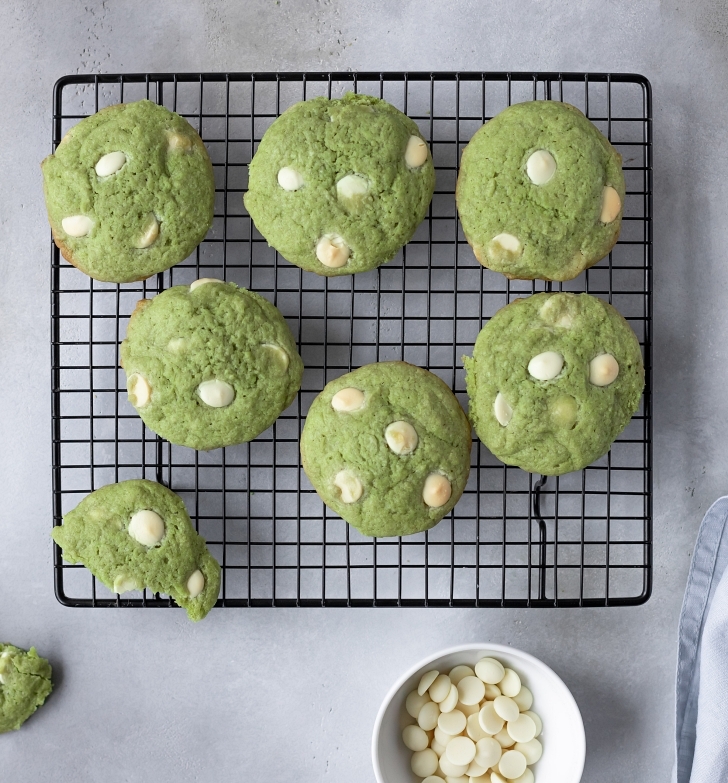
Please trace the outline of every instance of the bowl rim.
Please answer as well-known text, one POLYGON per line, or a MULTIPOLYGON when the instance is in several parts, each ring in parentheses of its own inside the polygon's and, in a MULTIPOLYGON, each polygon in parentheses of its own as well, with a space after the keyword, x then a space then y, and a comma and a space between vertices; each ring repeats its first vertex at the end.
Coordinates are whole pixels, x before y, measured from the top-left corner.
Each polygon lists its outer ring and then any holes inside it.
POLYGON ((371 749, 374 772, 377 783, 385 783, 379 763, 378 755, 381 726, 385 712, 405 682, 419 670, 435 660, 455 653, 480 650, 496 653, 511 654, 515 653, 543 670, 545 675, 555 680, 562 688, 566 699, 574 708, 579 719, 577 735, 574 739, 574 749, 579 759, 579 781, 582 777, 586 756, 586 739, 583 718, 576 700, 568 687, 553 669, 544 662, 529 653, 512 646, 486 642, 481 644, 472 643, 457 645, 443 649, 422 659, 401 675, 389 689, 378 710, 373 729, 371 749))

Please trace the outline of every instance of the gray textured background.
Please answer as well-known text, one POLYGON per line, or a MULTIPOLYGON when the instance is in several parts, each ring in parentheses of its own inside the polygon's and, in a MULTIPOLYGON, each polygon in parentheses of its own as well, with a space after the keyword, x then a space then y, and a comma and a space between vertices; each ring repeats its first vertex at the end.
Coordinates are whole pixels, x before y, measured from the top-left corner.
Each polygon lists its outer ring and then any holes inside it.
POLYGON ((726 324, 728 161, 724 116, 728 87, 728 8, 722 1, 496 0, 492 2, 255 0, 250 2, 148 0, 26 1, 0 4, 3 50, 0 86, 0 370, 0 481, 0 638, 25 646, 35 643, 55 664, 56 693, 21 732, 0 737, 0 776, 7 781, 138 781, 329 780, 371 781, 370 730, 381 699, 398 673, 429 652, 451 644, 484 639, 519 646, 549 662, 572 689, 584 714, 589 748, 584 780, 593 783, 618 780, 665 781, 672 765, 673 679, 677 619, 695 533, 706 507, 723 492, 728 422, 722 410, 728 376, 723 347, 726 324), (49 151, 52 83, 63 74, 89 71, 254 70, 266 69, 444 69, 637 71, 651 79, 654 88, 655 196, 655 585, 653 597, 645 607, 620 610, 224 610, 193 627, 180 612, 73 610, 57 605, 52 590, 49 362, 48 239, 38 163, 49 151))

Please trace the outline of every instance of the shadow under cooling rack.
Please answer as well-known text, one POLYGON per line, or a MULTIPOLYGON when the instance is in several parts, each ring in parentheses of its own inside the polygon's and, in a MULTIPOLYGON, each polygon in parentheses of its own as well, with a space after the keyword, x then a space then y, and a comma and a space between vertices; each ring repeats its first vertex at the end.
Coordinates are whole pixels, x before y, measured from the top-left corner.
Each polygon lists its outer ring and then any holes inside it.
MULTIPOLYGON (((235 73, 66 76, 54 91, 53 149, 71 126, 106 105, 148 97, 185 116, 200 133, 213 159, 216 181, 215 223, 199 249, 181 264, 142 283, 117 285, 95 282, 69 265, 52 248, 52 408, 54 525, 89 492, 107 483, 144 477, 164 483, 183 497, 194 523, 224 568, 219 606, 614 606, 646 602, 651 590, 651 410, 652 138, 650 85, 642 76, 621 74, 493 73, 235 73), (572 282, 553 285, 553 290, 586 291, 613 303, 633 326, 643 348, 648 380, 640 409, 607 455, 583 471, 547 480, 499 463, 476 438, 473 443, 471 476, 463 497, 452 513, 429 532, 401 539, 367 539, 324 507, 301 469, 297 441, 310 403, 327 381, 368 362, 403 359, 439 374, 467 407, 461 356, 469 354, 480 328, 497 310, 517 298, 552 287, 541 282, 511 281, 480 266, 466 243, 456 216, 454 191, 461 150, 481 124, 514 102, 544 98, 568 101, 583 110, 623 156, 627 192, 621 238, 609 256, 572 282), (296 101, 318 95, 338 97, 351 90, 383 97, 413 118, 431 145, 438 183, 428 215, 411 241, 391 262, 369 273, 326 279, 300 270, 276 254, 256 231, 241 202, 247 183, 247 166, 264 132, 276 116, 296 101), (171 445, 146 429, 128 402, 117 349, 137 300, 201 276, 220 277, 259 292, 279 307, 297 338, 306 369, 299 397, 272 427, 251 443, 205 453, 171 445)), ((114 596, 84 568, 65 564, 55 547, 55 587, 59 601, 70 606, 172 606, 170 599, 145 592, 114 596)))

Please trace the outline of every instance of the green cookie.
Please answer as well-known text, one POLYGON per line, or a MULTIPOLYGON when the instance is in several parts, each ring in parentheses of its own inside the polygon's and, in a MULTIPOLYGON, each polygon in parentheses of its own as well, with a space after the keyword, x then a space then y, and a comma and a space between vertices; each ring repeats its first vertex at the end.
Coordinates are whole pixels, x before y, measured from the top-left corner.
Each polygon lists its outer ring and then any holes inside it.
POLYGON ((142 280, 167 269, 189 256, 202 240, 212 224, 214 203, 214 175, 209 155, 199 135, 184 118, 147 100, 110 106, 83 120, 69 131, 53 154, 42 162, 46 203, 54 240, 66 260, 97 280, 120 283, 142 280))
POLYGON ((313 402, 307 416, 301 439, 302 464, 309 479, 326 505, 366 535, 379 537, 408 535, 429 529, 451 511, 463 493, 470 471, 471 432, 469 423, 458 401, 442 380, 426 370, 403 362, 386 362, 364 366, 329 383, 313 402))
POLYGON ((456 191, 458 211, 465 235, 480 263, 511 278, 558 280, 570 280, 608 254, 619 237, 625 189, 620 155, 594 125, 576 108, 566 103, 542 100, 512 105, 480 128, 463 151, 456 191))
POLYGON ((529 472, 557 475, 582 469, 606 453, 637 409, 644 385, 644 368, 638 340, 627 322, 612 306, 589 294, 543 293, 515 301, 498 311, 480 332, 475 344, 473 358, 464 357, 471 420, 480 439, 496 457, 507 464, 516 465, 529 472))
POLYGON ((126 338, 121 345, 122 365, 126 371, 129 399, 149 428, 172 443, 204 451, 250 441, 270 426, 295 398, 301 383, 303 365, 290 330, 278 309, 258 294, 218 280, 202 279, 189 286, 174 286, 150 300, 139 301, 128 325, 126 338))
POLYGON ((207 549, 204 539, 195 532, 181 497, 162 485, 148 480, 130 480, 104 486, 84 498, 78 506, 63 517, 63 525, 52 529, 53 540, 62 548, 63 559, 71 563, 82 563, 113 592, 120 593, 148 588, 151 592, 169 594, 194 622, 204 618, 217 601, 220 584, 220 566, 207 549))
POLYGON ((434 191, 435 174, 429 150, 414 122, 384 100, 350 93, 339 99, 316 98, 294 105, 277 118, 264 135, 249 168, 249 188, 243 200, 260 234, 288 260, 308 271, 327 276, 342 275, 370 270, 392 259, 409 240, 425 216, 434 191))
POLYGON ((7 643, 0 643, 0 733, 16 730, 44 703, 52 689, 51 675, 52 671, 49 662, 38 655, 34 647, 27 651, 7 643))

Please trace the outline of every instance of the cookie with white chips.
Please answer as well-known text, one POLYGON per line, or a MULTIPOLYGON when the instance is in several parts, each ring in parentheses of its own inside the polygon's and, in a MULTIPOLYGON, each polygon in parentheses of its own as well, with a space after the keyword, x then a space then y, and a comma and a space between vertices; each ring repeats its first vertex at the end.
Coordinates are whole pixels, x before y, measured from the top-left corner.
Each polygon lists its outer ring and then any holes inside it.
POLYGON ((366 535, 379 537, 408 535, 432 528, 455 506, 465 488, 470 468, 471 434, 469 423, 458 401, 444 382, 428 371, 404 362, 385 362, 364 366, 329 383, 311 404, 301 437, 302 464, 309 479, 326 505, 366 535))
POLYGON ((214 175, 209 155, 199 135, 183 117, 148 100, 110 106, 82 120, 68 132, 54 153, 42 162, 46 206, 54 240, 67 261, 97 280, 120 283, 143 280, 184 260, 200 243, 212 224, 214 204, 214 175))
POLYGON ((613 306, 588 294, 542 293, 514 301, 497 312, 479 333, 472 358, 464 357, 470 417, 478 437, 499 460, 531 472, 552 476, 582 469, 605 454, 638 408, 644 385, 644 368, 639 342, 631 327, 613 306))
POLYGON ((260 234, 285 258, 304 269, 328 277, 370 270, 392 259, 410 239, 425 216, 434 191, 435 173, 429 149, 415 122, 387 102, 370 96, 349 93, 340 99, 316 98, 293 105, 276 119, 264 135, 249 167, 249 188, 243 200, 260 234))
POLYGON ((300 387, 303 367, 293 335, 279 310, 259 294, 216 279, 202 278, 187 286, 175 286, 148 300, 140 300, 129 321, 126 338, 121 345, 121 362, 126 374, 129 399, 147 426, 172 443, 200 450, 208 450, 250 441, 270 426, 293 401, 300 387))
POLYGON ((456 191, 457 206, 464 233, 480 263, 511 278, 521 279, 570 280, 605 257, 617 241, 620 231, 625 194, 621 156, 597 128, 575 107, 563 102, 541 100, 512 105, 479 129, 463 151, 456 191))
POLYGON ((187 611, 188 617, 194 621, 204 618, 217 601, 220 584, 220 566, 208 550, 202 537, 194 529, 181 497, 162 485, 148 480, 130 480, 119 483, 107 485, 91 493, 63 517, 63 524, 54 528, 52 534, 54 541, 61 547, 64 560, 71 563, 82 563, 104 584, 115 593, 146 589, 169 595, 187 611))

